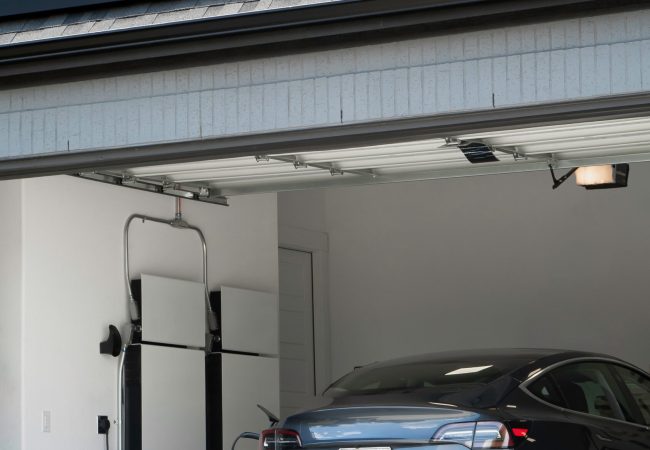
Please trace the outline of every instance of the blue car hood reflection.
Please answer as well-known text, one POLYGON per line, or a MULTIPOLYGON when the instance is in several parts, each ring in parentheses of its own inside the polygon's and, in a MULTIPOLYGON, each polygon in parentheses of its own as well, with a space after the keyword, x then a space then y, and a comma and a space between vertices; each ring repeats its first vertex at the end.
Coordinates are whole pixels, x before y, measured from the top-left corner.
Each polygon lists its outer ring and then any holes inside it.
POLYGON ((296 415, 287 419, 285 426, 298 430, 305 444, 329 441, 346 441, 373 440, 378 441, 390 436, 391 440, 410 440, 427 441, 432 438, 433 434, 441 425, 451 422, 464 422, 477 420, 479 414, 462 410, 449 408, 431 407, 362 406, 364 407, 340 407, 332 409, 325 408, 296 415))

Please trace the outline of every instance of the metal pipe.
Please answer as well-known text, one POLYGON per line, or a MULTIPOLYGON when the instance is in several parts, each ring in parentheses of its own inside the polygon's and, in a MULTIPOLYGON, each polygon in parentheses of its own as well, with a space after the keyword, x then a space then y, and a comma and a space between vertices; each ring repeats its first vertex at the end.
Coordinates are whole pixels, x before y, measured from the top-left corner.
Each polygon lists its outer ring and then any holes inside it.
POLYGON ((207 246, 204 235, 200 229, 191 225, 187 225, 187 228, 195 231, 199 236, 203 251, 203 276, 205 292, 205 298, 207 314, 207 323, 209 331, 215 331, 218 329, 218 325, 215 312, 214 312, 210 303, 210 298, 207 280, 208 276, 207 246))
POLYGON ((139 320, 140 316, 130 283, 129 251, 129 239, 128 235, 130 226, 133 220, 137 219, 141 219, 143 222, 147 220, 164 224, 170 224, 169 220, 155 218, 139 214, 132 214, 127 220, 124 229, 124 256, 125 282, 128 295, 130 316, 132 321, 139 320))
POLYGON ((125 354, 129 345, 131 345, 133 336, 133 326, 131 326, 128 341, 122 347, 118 363, 117 404, 116 420, 117 436, 117 449, 122 450, 124 445, 123 432, 123 414, 124 394, 123 390, 124 372, 125 354))
POLYGON ((117 400, 117 411, 116 418, 117 436, 117 449, 122 450, 123 446, 123 380, 124 362, 127 345, 123 345, 118 364, 118 380, 117 389, 118 393, 117 400))
POLYGON ((207 258, 207 244, 203 233, 199 228, 188 224, 184 221, 175 219, 171 220, 157 218, 139 214, 133 214, 127 220, 124 229, 124 252, 125 282, 127 290, 129 302, 129 308, 132 321, 141 319, 130 283, 129 248, 129 242, 128 235, 130 226, 133 220, 138 219, 169 225, 175 228, 189 229, 195 231, 198 235, 201 242, 203 257, 203 282, 205 289, 205 301, 207 313, 207 323, 210 331, 217 331, 217 323, 216 316, 209 301, 208 279, 207 258))

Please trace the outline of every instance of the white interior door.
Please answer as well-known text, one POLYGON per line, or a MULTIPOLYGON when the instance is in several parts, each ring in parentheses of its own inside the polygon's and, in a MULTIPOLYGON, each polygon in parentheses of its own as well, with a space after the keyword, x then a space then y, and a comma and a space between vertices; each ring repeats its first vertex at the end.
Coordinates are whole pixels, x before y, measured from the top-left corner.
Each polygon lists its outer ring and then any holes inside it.
POLYGON ((312 253, 283 249, 279 249, 280 296, 280 402, 282 418, 310 406, 316 398, 314 354, 314 325, 312 279, 312 253))

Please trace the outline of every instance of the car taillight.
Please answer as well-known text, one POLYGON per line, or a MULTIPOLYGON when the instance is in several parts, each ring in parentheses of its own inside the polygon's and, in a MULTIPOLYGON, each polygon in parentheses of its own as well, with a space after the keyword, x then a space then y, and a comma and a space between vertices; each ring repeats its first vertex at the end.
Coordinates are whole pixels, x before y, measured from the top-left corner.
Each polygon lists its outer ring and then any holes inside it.
POLYGON ((455 423, 446 425, 440 428, 432 438, 435 441, 446 441, 459 443, 471 449, 510 449, 514 448, 514 443, 509 431, 505 425, 499 422, 469 422, 467 423, 455 423))
POLYGON ((299 434, 295 431, 286 429, 268 429, 261 432, 259 443, 259 450, 278 450, 283 449, 298 448, 302 446, 299 434))
POLYGON ((512 430, 512 432, 515 437, 522 438, 526 438, 528 435, 528 428, 520 428, 522 427, 517 428, 513 427, 512 430))

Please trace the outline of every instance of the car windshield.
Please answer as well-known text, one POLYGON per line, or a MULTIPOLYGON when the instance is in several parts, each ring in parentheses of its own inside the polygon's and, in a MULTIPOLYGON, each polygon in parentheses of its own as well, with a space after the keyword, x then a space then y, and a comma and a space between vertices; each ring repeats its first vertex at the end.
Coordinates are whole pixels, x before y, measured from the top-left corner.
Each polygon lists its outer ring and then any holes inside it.
POLYGON ((376 393, 385 391, 430 389, 456 392, 476 388, 490 383, 521 366, 522 361, 510 360, 504 362, 487 361, 473 362, 412 362, 403 364, 387 365, 373 365, 355 370, 332 385, 325 394, 333 396, 376 393))

